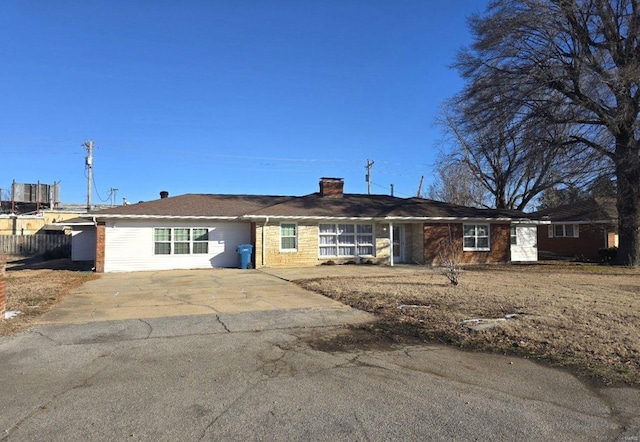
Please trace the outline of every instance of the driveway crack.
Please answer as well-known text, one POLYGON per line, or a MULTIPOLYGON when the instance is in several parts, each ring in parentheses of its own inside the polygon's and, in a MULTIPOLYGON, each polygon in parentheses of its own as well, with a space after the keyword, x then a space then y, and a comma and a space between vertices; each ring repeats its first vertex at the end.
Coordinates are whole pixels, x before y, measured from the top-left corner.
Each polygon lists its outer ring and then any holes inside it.
POLYGON ((148 328, 149 329, 146 337, 142 338, 144 339, 148 339, 151 335, 153 332, 153 327, 150 323, 143 319, 139 319, 139 321, 145 324, 148 328))
POLYGON ((227 333, 231 333, 231 332, 227 326, 221 319, 219 316, 219 315, 216 314, 215 317, 217 321, 223 328, 227 333))

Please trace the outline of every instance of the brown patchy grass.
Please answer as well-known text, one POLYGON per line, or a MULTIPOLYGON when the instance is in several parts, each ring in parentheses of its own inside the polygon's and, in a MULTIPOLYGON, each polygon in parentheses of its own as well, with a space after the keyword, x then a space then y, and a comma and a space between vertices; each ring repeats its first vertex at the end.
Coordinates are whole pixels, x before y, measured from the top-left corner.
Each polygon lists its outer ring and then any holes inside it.
POLYGON ((73 270, 62 270, 66 263, 57 262, 53 263, 36 263, 27 265, 10 262, 6 273, 7 301, 7 311, 20 311, 18 315, 10 319, 0 319, 0 337, 10 335, 22 331, 31 326, 38 317, 48 311, 65 297, 70 291, 91 280, 99 278, 99 275, 90 272, 73 270))
POLYGON ((323 294, 359 309, 375 313, 381 320, 364 328, 380 336, 398 342, 416 341, 444 343, 462 348, 523 356, 570 369, 581 376, 609 384, 616 383, 640 385, 640 270, 635 269, 586 265, 532 265, 528 266, 495 266, 477 267, 465 270, 457 287, 451 286, 445 277, 432 270, 419 270, 415 275, 372 278, 330 278, 296 281, 303 287, 323 294), (515 318, 500 322, 493 328, 477 332, 469 328, 461 321, 478 318, 501 318, 509 314, 516 314, 515 318))

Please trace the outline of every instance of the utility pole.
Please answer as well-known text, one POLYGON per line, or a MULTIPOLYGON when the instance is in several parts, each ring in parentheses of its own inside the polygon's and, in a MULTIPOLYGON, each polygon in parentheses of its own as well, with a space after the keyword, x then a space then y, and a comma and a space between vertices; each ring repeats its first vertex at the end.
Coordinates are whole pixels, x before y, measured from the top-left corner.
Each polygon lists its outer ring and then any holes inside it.
POLYGON ((119 189, 115 188, 110 188, 110 195, 111 205, 112 207, 116 204, 115 203, 116 194, 119 189))
POLYGON ((422 188, 423 184, 424 176, 421 176, 420 182, 418 188, 416 197, 417 196, 418 198, 422 198, 421 192, 422 194, 422 188))
POLYGON ((90 140, 86 142, 81 146, 87 149, 88 154, 87 155, 85 164, 88 170, 87 196, 87 211, 91 211, 92 186, 93 174, 92 170, 93 156, 93 142, 94 141, 90 140))
POLYGON ((393 182, 390 186, 391 196, 394 196, 394 185, 393 182))
POLYGON ((371 193, 371 169, 374 163, 374 161, 369 161, 371 160, 367 159, 367 164, 365 168, 367 169, 366 179, 368 186, 368 195, 372 194, 371 193))

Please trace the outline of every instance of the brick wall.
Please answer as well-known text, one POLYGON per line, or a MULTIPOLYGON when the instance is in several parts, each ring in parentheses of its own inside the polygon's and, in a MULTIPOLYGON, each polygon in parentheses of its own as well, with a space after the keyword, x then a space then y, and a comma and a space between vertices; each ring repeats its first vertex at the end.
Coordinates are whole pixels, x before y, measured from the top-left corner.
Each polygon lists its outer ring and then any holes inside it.
POLYGON ((97 224, 96 231, 96 248, 95 269, 96 273, 104 273, 105 263, 105 234, 106 230, 104 222, 97 224))
POLYGON ((0 256, 0 320, 4 320, 5 316, 7 299, 6 294, 6 282, 5 278, 6 262, 6 256, 0 256))
MULTIPOLYGON (((263 246, 263 226, 258 224, 256 228, 255 243, 255 259, 257 268, 266 266, 270 267, 283 266, 314 266, 330 260, 338 264, 353 261, 354 257, 340 258, 331 257, 324 259, 319 259, 319 230, 317 222, 298 222, 298 246, 296 251, 280 251, 280 222, 271 222, 265 227, 266 251, 265 261, 262 256, 263 246)), ((389 262, 389 241, 388 224, 377 224, 374 226, 376 254, 376 258, 367 258, 376 263, 385 264, 389 262)))
POLYGON ((265 260, 263 265, 262 252, 263 226, 259 225, 256 230, 256 267, 267 266, 310 266, 319 264, 318 253, 318 227, 317 223, 302 222, 297 223, 298 242, 296 251, 280 251, 280 222, 268 223, 265 230, 266 252, 265 260))
POLYGON ((463 251, 463 237, 462 224, 424 223, 424 262, 428 264, 435 265, 439 265, 439 252, 444 246, 451 234, 457 248, 462 252, 459 256, 459 262, 462 264, 476 264, 487 263, 508 262, 510 258, 510 224, 490 224, 490 251, 463 251))
POLYGON ((583 259, 595 260, 599 260, 598 250, 607 247, 609 242, 613 246, 615 239, 615 233, 609 239, 609 232, 614 232, 614 226, 602 224, 580 224, 578 228, 578 237, 555 237, 549 238, 548 225, 538 226, 538 250, 542 252, 549 252, 559 256, 571 257, 575 257, 583 259))

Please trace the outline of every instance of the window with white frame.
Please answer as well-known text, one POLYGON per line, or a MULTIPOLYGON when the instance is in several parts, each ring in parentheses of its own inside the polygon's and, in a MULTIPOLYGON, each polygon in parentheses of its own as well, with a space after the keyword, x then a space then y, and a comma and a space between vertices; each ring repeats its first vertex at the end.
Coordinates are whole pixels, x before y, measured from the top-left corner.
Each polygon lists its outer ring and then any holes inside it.
POLYGON ((374 256, 374 233, 372 224, 319 224, 319 257, 344 257, 367 256, 374 256))
POLYGON ((568 237, 579 238, 579 229, 577 224, 554 224, 549 226, 549 238, 556 237, 568 237))
POLYGON ((282 251, 293 251, 297 250, 297 225, 294 223, 282 223, 280 226, 280 247, 282 251))
POLYGON ((490 250, 489 224, 463 224, 463 250, 468 251, 486 251, 490 250))
POLYGON ((516 226, 512 225, 511 227, 510 225, 510 244, 513 245, 517 245, 517 230, 516 226))
POLYGON ((208 254, 208 228, 154 228, 154 255, 169 255, 208 254))

